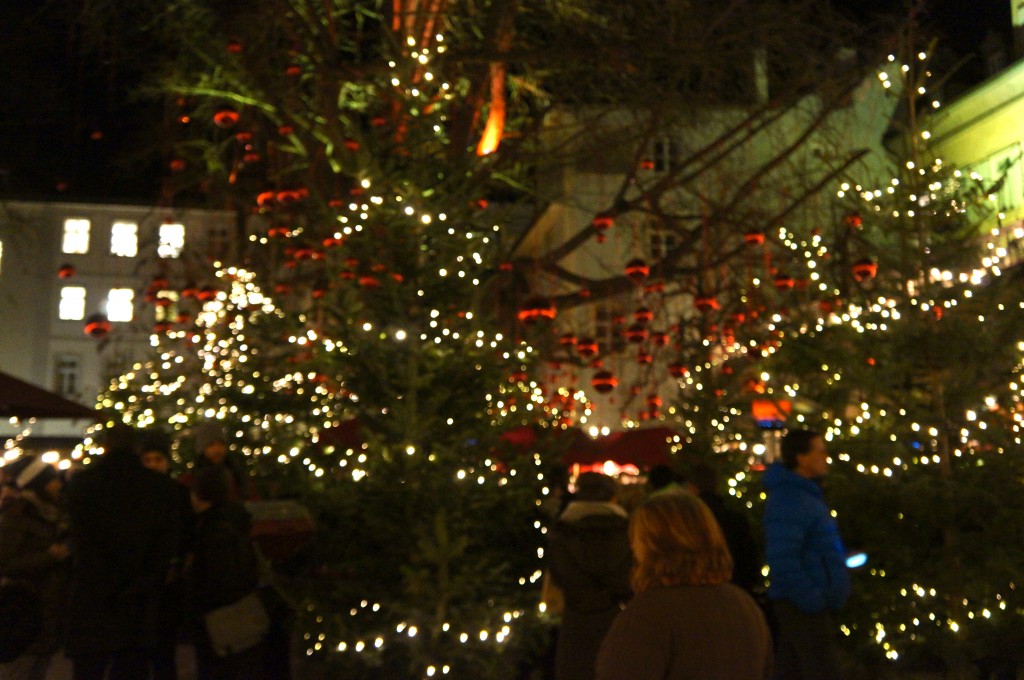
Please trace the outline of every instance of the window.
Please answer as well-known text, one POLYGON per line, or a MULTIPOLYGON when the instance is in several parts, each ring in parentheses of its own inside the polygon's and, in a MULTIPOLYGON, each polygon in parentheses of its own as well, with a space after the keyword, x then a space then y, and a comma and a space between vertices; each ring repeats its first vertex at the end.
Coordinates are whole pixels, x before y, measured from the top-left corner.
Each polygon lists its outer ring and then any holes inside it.
POLYGON ((85 315, 85 305, 86 291, 84 287, 76 286, 66 286, 61 288, 59 307, 59 318, 62 320, 83 320, 85 315))
POLYGON ((662 259, 678 244, 674 234, 668 233, 659 228, 649 232, 650 250, 650 254, 653 259, 658 260, 662 259))
POLYGON ((672 152, 672 146, 669 139, 664 137, 655 140, 652 144, 652 152, 653 170, 660 173, 669 172, 672 168, 673 163, 672 152))
POLYGON ((136 257, 138 249, 138 224, 131 222, 116 222, 112 224, 111 235, 111 254, 120 257, 136 257))
POLYGON ((158 322, 173 322, 177 319, 178 311, 177 304, 179 300, 179 294, 175 291, 167 290, 163 290, 156 293, 155 306, 155 320, 158 322))
POLYGON ((87 254, 89 247, 89 243, 90 221, 87 219, 75 218, 69 218, 64 221, 64 226, 62 252, 70 254, 87 254))
POLYGON ((0 241, 0 274, 2 274, 3 268, 3 241, 0 241))
POLYGON ((183 224, 173 223, 163 223, 159 229, 158 256, 162 258, 179 258, 184 247, 185 231, 183 224))
POLYGON ((133 304, 134 290, 127 288, 116 288, 110 290, 107 299, 107 318, 112 322, 128 322, 132 320, 133 316, 133 304))
POLYGON ((227 227, 219 226, 209 228, 207 232, 207 240, 206 255, 214 261, 222 261, 228 256, 229 232, 227 227))
POLYGON ((60 394, 69 397, 75 397, 79 396, 79 389, 80 362, 78 356, 67 354, 60 354, 55 357, 54 388, 60 394))
POLYGON ((594 336, 602 349, 606 349, 612 352, 622 352, 626 345, 626 341, 621 331, 621 318, 621 313, 614 309, 609 304, 603 304, 598 306, 595 312, 595 329, 594 336))

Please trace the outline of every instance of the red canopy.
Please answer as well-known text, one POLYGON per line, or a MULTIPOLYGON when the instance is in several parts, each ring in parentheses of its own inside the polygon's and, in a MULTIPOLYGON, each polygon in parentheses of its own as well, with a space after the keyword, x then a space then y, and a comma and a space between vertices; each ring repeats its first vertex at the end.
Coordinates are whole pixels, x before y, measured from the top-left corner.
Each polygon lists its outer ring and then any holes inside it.
POLYGON ((631 464, 644 468, 660 464, 670 464, 672 460, 671 445, 673 437, 678 434, 668 427, 650 427, 652 428, 630 429, 612 433, 606 436, 580 439, 569 449, 562 460, 567 466, 576 464, 589 465, 610 460, 620 464, 631 464))
MULTIPOLYGON (((598 464, 610 460, 620 464, 633 464, 640 468, 647 468, 660 464, 671 464, 673 458, 671 450, 672 440, 679 433, 667 427, 649 427, 619 431, 592 439, 576 427, 552 433, 561 441, 569 441, 562 461, 565 466, 598 464)), ((352 448, 358 447, 363 441, 358 422, 353 418, 323 432, 320 439, 321 444, 352 448)), ((531 426, 521 426, 503 433, 501 439, 516 447, 529 448, 537 442, 537 434, 531 426)))

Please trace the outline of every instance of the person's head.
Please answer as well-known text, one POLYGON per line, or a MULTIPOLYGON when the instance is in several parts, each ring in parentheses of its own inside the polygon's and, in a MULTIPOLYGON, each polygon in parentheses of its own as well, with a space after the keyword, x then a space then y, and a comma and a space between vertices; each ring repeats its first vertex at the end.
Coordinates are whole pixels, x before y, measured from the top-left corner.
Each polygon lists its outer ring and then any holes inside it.
POLYGON ((652 466, 648 474, 648 483, 652 491, 657 491, 669 486, 676 481, 676 475, 670 466, 663 464, 652 466))
POLYGON ((582 501, 609 502, 615 499, 617 489, 617 485, 614 479, 606 475, 595 472, 586 472, 579 475, 575 483, 575 500, 582 501))
POLYGON ((19 492, 31 491, 38 498, 50 501, 56 501, 59 497, 63 485, 63 481, 60 474, 51 464, 44 461, 41 457, 28 456, 19 460, 10 474, 10 478, 13 485, 19 492))
POLYGON ((224 463, 228 452, 227 439, 222 425, 216 422, 210 421, 197 425, 194 431, 195 449, 201 460, 205 459, 206 463, 217 465, 224 463))
POLYGON ((224 503, 229 497, 229 483, 224 469, 216 466, 211 466, 197 470, 192 482, 191 493, 191 502, 196 512, 201 512, 213 506, 224 503))
POLYGON ((165 474, 169 473, 171 461, 169 440, 163 433, 154 431, 145 431, 141 433, 140 454, 140 460, 143 466, 154 471, 165 474))
POLYGON ((688 470, 687 479, 690 486, 698 496, 704 497, 716 494, 718 490, 718 471, 711 465, 704 462, 699 462, 694 465, 688 470))
POLYGON ((170 460, 168 452, 156 449, 144 449, 140 455, 140 459, 143 466, 149 469, 162 474, 167 474, 170 469, 170 460))
POLYGON ((806 478, 818 478, 827 474, 829 462, 828 452, 822 435, 814 431, 797 429, 788 431, 786 435, 782 438, 780 450, 782 463, 785 467, 806 478))
POLYGON ((639 593, 653 587, 664 587, 678 585, 715 585, 728 582, 732 578, 733 561, 722 532, 708 507, 695 495, 688 493, 652 495, 633 511, 629 532, 634 561, 632 584, 634 591, 639 593))
POLYGON ((122 423, 116 423, 104 430, 100 436, 100 441, 106 453, 111 453, 137 455, 138 450, 138 440, 137 431, 132 426, 122 423))

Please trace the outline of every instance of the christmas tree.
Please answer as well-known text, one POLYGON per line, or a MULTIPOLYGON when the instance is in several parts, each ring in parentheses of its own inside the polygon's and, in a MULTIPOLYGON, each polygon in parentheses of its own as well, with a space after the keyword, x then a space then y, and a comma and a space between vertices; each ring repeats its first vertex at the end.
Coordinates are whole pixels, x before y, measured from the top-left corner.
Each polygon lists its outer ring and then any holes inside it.
MULTIPOLYGON (((126 421, 187 433, 200 419, 222 420, 265 483, 280 482, 316 510, 320 532, 288 584, 301 602, 299 626, 309 657, 340 666, 346 677, 497 677, 517 670, 506 652, 525 648, 537 609, 543 524, 537 510, 548 484, 543 471, 559 454, 553 433, 585 415, 588 399, 574 384, 536 378, 537 361, 565 359, 553 320, 563 309, 638 289, 635 274, 617 269, 594 281, 558 268, 558 262, 627 215, 678 240, 642 266, 670 284, 650 288, 654 295, 696 295, 726 262, 747 257, 738 224, 766 226, 793 212, 861 154, 856 148, 813 162, 796 155, 861 79, 858 64, 840 55, 834 36, 814 27, 817 3, 788 3, 785 22, 772 2, 732 13, 709 3, 457 3, 398 0, 387 6, 379 2, 261 2, 239 7, 193 2, 154 6, 153 38, 177 57, 156 88, 169 93, 166 202, 210 202, 235 208, 247 247, 241 261, 212 270, 203 284, 213 295, 195 302, 195 325, 156 336, 155 360, 118 380, 103 402, 126 421), (553 194, 552 170, 586 159, 599 166, 595 148, 629 167, 618 199, 604 207, 553 194), (509 256, 538 203, 556 199, 592 210, 569 237, 536 259, 509 256), (708 139, 689 130, 693 148, 664 175, 648 175, 650 141, 660 132, 679 134, 695 111, 716 122, 708 139), (501 436, 527 426, 531 445, 513 447, 501 436), (533 274, 552 270, 565 284, 546 291, 533 274), (572 140, 554 123, 567 110, 574 118, 572 140), (757 63, 777 77, 772 92, 765 90, 757 63), (759 190, 776 197, 757 206, 745 200, 759 190), (749 168, 750 149, 763 147, 761 162, 749 168), (762 45, 773 58, 757 60, 752 44, 762 45), (703 214, 682 197, 700 195, 703 214), (820 86, 824 94, 809 104, 808 91, 820 86), (359 437, 339 437, 355 422, 359 437), (707 193, 710 175, 723 191, 707 193)), ((741 305, 741 291, 729 289, 730 304, 741 305)))
MULTIPOLYGON (((855 576, 853 597, 841 617, 850 648, 868 665, 885 666, 884 658, 899 668, 942 668, 952 677, 972 677, 973 668, 1013 668, 1020 645, 1021 602, 1016 583, 1024 560, 1020 528, 1021 433, 1022 299, 1019 286, 1020 230, 1005 226, 994 204, 1000 179, 953 169, 929 150, 926 114, 932 103, 928 49, 892 55, 878 82, 903 98, 896 118, 891 177, 842 182, 836 194, 844 216, 833 223, 786 239, 805 265, 799 270, 811 283, 767 329, 776 337, 749 369, 760 376, 759 390, 793 408, 788 424, 820 431, 826 435, 834 461, 827 488, 849 547, 866 551, 869 561, 855 576)), ((734 493, 749 499, 757 496, 756 478, 739 474, 734 493)), ((736 441, 753 442, 739 427, 726 426, 736 441)))

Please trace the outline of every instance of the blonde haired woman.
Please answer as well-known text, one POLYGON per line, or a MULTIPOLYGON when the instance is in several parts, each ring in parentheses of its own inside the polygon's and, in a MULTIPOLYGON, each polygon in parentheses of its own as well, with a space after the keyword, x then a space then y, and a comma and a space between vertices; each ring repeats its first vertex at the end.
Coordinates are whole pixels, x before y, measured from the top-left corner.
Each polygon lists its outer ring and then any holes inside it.
POLYGON ((615 620, 602 645, 597 662, 597 680, 765 680, 771 673, 771 637, 762 611, 744 590, 730 584, 732 560, 722 533, 708 507, 693 494, 679 492, 655 495, 636 508, 630 522, 630 541, 634 558, 632 584, 636 596, 615 620))

